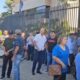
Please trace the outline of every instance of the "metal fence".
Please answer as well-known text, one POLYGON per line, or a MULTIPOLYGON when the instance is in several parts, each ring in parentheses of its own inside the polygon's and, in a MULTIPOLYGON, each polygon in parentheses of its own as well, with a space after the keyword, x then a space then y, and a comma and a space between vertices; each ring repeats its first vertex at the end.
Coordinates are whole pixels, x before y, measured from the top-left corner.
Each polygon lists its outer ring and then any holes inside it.
POLYGON ((60 33, 61 32, 67 32, 65 33, 72 31, 77 31, 78 23, 78 15, 79 7, 77 6, 73 7, 67 6, 58 6, 56 7, 55 7, 52 9, 46 12, 45 11, 41 12, 37 12, 28 14, 23 12, 19 14, 15 14, 7 17, 5 18, 1 21, 0 22, 0 28, 3 29, 10 29, 14 30, 18 28, 19 28, 25 31, 29 31, 38 30, 40 27, 45 26, 47 28, 49 29, 47 30, 55 30, 55 31, 60 33))

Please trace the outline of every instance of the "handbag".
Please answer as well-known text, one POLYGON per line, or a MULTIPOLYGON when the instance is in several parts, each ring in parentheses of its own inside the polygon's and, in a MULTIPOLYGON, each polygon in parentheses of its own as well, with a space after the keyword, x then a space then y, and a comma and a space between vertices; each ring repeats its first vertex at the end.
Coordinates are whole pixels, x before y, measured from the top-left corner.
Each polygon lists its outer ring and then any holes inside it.
POLYGON ((57 64, 53 64, 49 66, 49 74, 50 76, 61 75, 61 66, 57 64))

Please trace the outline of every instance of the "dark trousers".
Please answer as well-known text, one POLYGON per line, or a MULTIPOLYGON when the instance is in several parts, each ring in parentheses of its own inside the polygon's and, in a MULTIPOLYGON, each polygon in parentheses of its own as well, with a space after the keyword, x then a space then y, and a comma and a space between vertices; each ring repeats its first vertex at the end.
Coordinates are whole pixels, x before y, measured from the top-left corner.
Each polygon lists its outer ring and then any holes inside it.
POLYGON ((4 55, 3 57, 3 61, 2 72, 2 77, 5 77, 6 69, 7 69, 7 65, 8 65, 7 76, 8 77, 10 77, 12 68, 12 59, 11 61, 12 57, 12 53, 7 56, 4 55))
POLYGON ((47 51, 45 50, 44 57, 43 61, 44 60, 43 64, 47 65, 47 51))
POLYGON ((76 74, 76 70, 75 63, 74 62, 75 58, 74 54, 70 54, 69 56, 70 60, 70 66, 69 70, 70 68, 70 72, 75 78, 76 74))
POLYGON ((75 59, 73 54, 70 54, 69 57, 70 61, 70 65, 71 67, 74 66, 74 59, 75 59))
POLYGON ((34 47, 32 45, 28 45, 28 60, 33 60, 34 52, 34 47))
POLYGON ((66 74, 63 74, 59 76, 54 76, 54 80, 66 80, 66 74))
POLYGON ((35 72, 36 66, 38 62, 37 72, 40 72, 41 67, 44 61, 44 55, 45 51, 39 51, 35 50, 34 53, 34 57, 33 61, 32 72, 35 72))

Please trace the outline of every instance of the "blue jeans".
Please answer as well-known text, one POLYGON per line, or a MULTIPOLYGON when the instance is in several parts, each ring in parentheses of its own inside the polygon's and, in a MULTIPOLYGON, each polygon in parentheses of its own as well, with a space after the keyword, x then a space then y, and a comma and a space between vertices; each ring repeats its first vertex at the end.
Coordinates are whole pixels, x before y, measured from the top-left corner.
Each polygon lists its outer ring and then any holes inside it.
POLYGON ((49 65, 53 64, 52 63, 52 54, 48 52, 47 53, 47 67, 49 70, 49 65))
POLYGON ((76 77, 77 79, 75 80, 80 80, 80 74, 76 73, 76 77))
POLYGON ((22 57, 23 56, 19 54, 17 55, 16 56, 16 57, 14 61, 13 60, 12 72, 13 80, 20 80, 20 64, 22 57))

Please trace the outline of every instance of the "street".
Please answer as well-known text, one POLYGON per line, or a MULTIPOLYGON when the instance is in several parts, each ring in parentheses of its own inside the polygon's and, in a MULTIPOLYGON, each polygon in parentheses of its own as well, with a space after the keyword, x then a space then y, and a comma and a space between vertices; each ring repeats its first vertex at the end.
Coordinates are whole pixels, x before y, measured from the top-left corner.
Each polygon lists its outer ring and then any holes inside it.
MULTIPOLYGON (((32 62, 31 61, 27 61, 25 60, 21 62, 21 68, 20 66, 21 72, 21 80, 53 80, 53 77, 49 76, 48 73, 44 73, 41 75, 37 74, 34 76, 32 76, 31 72, 32 62)), ((67 79, 65 80, 74 80, 72 76, 71 75, 67 75, 67 79)), ((0 59, 0 74, 1 76, 1 71, 2 59, 0 59)), ((12 80, 10 79, 4 79, 7 80, 12 80)))

